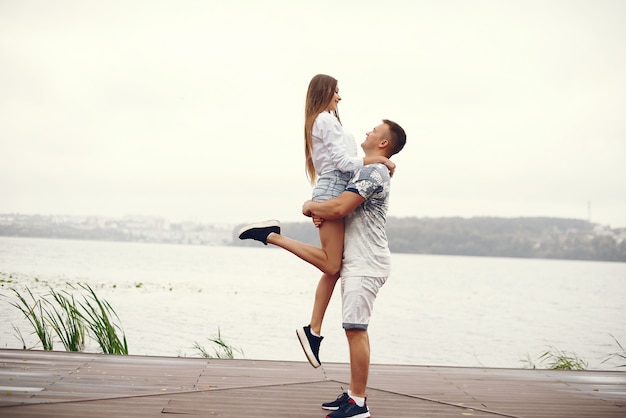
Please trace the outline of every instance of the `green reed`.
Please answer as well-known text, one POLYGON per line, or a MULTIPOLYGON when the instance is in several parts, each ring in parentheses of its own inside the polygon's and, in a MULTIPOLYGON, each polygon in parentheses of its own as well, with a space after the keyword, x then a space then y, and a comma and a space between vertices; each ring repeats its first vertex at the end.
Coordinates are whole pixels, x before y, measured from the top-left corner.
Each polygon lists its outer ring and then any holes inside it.
MULTIPOLYGON (((41 299, 35 299, 35 298, 30 289, 26 288, 32 304, 16 289, 11 289, 15 294, 19 302, 10 302, 10 304, 18 309, 23 313, 34 329, 33 333, 37 335, 41 343, 44 350, 53 350, 53 345, 52 334, 49 326, 46 320, 45 311, 42 305, 41 299)), ((18 333, 18 335, 25 347, 25 343, 20 332, 14 327, 18 333)))
MULTIPOLYGON (((539 356, 538 360, 545 368, 555 370, 586 370, 588 366, 588 363, 573 353, 569 353, 565 351, 559 350, 551 346, 550 349, 539 356)), ((540 368, 536 363, 531 360, 529 355, 529 359, 522 361, 527 364, 527 367, 533 369, 540 368)))
POLYGON ((208 339, 209 341, 217 346, 217 348, 214 347, 214 354, 209 353, 205 347, 201 346, 198 342, 194 342, 193 348, 197 350, 203 358, 233 359, 234 359, 234 353, 235 351, 243 355, 243 350, 234 348, 223 340, 221 336, 221 332, 219 328, 218 329, 217 336, 214 336, 208 339))
MULTIPOLYGON (((29 321, 45 350, 53 350, 52 329, 67 351, 80 351, 84 349, 86 336, 90 337, 96 341, 104 353, 111 354, 128 354, 128 348, 126 338, 121 326, 117 324, 119 317, 108 302, 99 298, 91 287, 85 284, 78 284, 87 294, 82 294, 82 301, 77 301, 73 295, 66 291, 56 291, 50 287, 48 298, 44 296, 36 299, 30 289, 26 288, 27 296, 22 295, 17 289, 10 289, 15 293, 18 302, 9 302, 21 311, 29 321), (30 297, 31 303, 26 297, 30 297)), ((13 328, 26 349, 26 345, 20 330, 14 324, 13 328)))
POLYGON ((551 349, 540 356, 539 359, 545 361, 547 364, 549 369, 558 370, 586 370, 588 366, 588 363, 573 353, 569 353, 565 351, 558 350, 553 347, 551 349))
POLYGON ((51 301, 44 299, 49 308, 46 312, 48 321, 67 351, 80 351, 84 348, 86 329, 85 324, 75 301, 74 296, 65 291, 59 293, 50 287, 50 295, 58 307, 54 305, 51 301))
POLYGON ((624 362, 624 364, 617 365, 617 367, 626 367, 626 350, 616 337, 611 334, 608 334, 612 337, 616 344, 619 349, 619 351, 609 354, 602 363, 604 363, 611 360, 616 359, 621 362, 624 362))
POLYGON ((78 284, 87 292, 87 296, 84 296, 84 303, 79 302, 79 305, 82 309, 80 315, 87 325, 92 335, 98 343, 103 352, 107 354, 128 354, 128 348, 125 334, 120 326, 115 323, 115 320, 119 321, 119 317, 109 303, 105 300, 101 300, 90 286, 86 284, 78 284), (121 332, 121 339, 118 332, 121 332))

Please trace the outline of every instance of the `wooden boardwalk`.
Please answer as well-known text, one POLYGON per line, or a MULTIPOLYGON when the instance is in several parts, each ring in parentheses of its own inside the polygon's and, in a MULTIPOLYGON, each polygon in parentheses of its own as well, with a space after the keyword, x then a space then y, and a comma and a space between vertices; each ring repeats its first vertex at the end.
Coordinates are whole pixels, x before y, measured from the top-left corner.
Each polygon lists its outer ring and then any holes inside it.
MULTIPOLYGON (((174 416, 235 417, 325 417, 325 412, 320 407, 321 402, 335 399, 349 380, 348 364, 328 363, 315 370, 307 362, 295 362, 103 355, 99 354, 12 350, 0 350, 0 417, 165 417, 174 416)), ((567 371, 387 365, 372 365, 368 390, 368 402, 373 418, 429 417, 626 417, 626 371, 567 371)))

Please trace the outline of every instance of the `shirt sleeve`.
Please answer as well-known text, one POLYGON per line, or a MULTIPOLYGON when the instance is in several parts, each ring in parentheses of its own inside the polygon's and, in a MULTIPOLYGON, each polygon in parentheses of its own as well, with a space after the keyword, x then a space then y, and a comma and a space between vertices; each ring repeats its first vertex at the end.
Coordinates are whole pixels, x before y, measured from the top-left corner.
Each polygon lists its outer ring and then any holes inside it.
POLYGON ((381 164, 373 164, 364 167, 358 171, 346 187, 346 191, 350 191, 358 194, 366 200, 376 193, 382 190, 386 175, 388 176, 386 167, 381 164), (382 165, 384 169, 380 169, 382 165))

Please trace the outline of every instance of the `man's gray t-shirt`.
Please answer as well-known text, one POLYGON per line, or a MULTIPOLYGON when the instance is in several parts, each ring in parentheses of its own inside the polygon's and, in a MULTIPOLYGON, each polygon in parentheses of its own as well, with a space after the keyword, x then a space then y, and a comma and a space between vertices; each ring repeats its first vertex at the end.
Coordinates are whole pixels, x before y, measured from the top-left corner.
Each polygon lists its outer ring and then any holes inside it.
POLYGON ((357 193, 367 199, 349 215, 345 219, 345 234, 343 259, 341 271, 341 277, 359 276, 380 277, 388 277, 390 273, 390 254, 385 227, 389 201, 390 183, 390 176, 387 167, 382 164, 373 164, 362 167, 347 185, 346 190, 357 193))

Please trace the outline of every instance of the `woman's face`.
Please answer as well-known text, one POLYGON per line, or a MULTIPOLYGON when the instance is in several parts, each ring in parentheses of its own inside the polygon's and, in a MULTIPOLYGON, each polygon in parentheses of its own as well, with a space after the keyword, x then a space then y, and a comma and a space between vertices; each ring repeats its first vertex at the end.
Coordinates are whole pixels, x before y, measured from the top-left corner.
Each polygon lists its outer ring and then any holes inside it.
POLYGON ((339 90, 338 86, 337 86, 334 93, 332 98, 326 109, 328 111, 335 111, 337 110, 337 106, 341 98, 339 95, 339 90))

